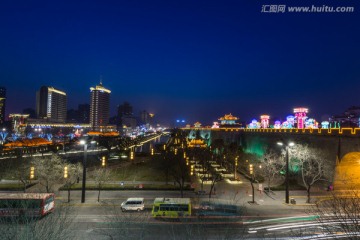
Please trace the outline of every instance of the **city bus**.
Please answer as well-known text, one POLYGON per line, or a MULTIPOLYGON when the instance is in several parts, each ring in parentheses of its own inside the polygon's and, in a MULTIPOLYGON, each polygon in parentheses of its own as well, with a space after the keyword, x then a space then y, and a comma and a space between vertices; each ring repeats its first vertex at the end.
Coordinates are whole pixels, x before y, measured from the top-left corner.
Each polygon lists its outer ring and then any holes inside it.
POLYGON ((55 206, 55 195, 52 193, 0 193, 0 217, 42 217, 53 211, 55 206))
POLYGON ((155 217, 174 217, 191 216, 191 203, 190 198, 155 198, 152 210, 152 216, 155 217))

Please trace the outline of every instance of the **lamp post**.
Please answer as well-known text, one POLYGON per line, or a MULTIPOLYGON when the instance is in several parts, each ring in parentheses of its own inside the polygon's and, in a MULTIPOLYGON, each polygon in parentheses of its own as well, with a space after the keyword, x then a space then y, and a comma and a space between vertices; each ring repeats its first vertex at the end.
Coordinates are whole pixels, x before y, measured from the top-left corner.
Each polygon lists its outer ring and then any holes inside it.
POLYGON ((255 180, 253 165, 254 164, 250 164, 249 167, 249 171, 251 178, 252 195, 252 202, 250 202, 254 204, 255 202, 255 195, 254 186, 253 184, 255 180))
POLYGON ((86 170, 87 154, 87 142, 85 140, 81 140, 80 143, 82 145, 84 145, 84 149, 83 166, 83 173, 82 184, 82 188, 81 203, 84 203, 85 201, 85 195, 86 179, 86 170))
MULTIPOLYGON (((288 145, 285 145, 286 157, 285 156, 286 163, 285 167, 286 171, 285 180, 285 201, 288 205, 289 203, 289 147, 294 146, 294 144, 293 142, 289 142, 288 145)), ((284 146, 283 142, 278 142, 277 144, 281 146, 284 146)))
POLYGON ((234 167, 234 181, 236 181, 237 177, 237 173, 236 175, 237 171, 238 161, 238 157, 235 158, 234 167))
MULTIPOLYGON (((83 167, 83 173, 82 184, 82 188, 81 203, 84 203, 85 201, 85 196, 86 178, 86 173, 87 155, 87 150, 88 144, 86 140, 81 140, 80 143, 82 145, 84 145, 84 150, 83 167)), ((97 142, 96 141, 92 141, 89 143, 93 144, 97 142)))

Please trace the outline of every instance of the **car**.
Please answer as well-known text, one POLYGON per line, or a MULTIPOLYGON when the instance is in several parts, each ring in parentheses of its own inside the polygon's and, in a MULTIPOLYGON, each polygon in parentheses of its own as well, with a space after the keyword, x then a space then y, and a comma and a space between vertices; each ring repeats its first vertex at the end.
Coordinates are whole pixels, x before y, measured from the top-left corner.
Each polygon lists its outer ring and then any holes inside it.
POLYGON ((195 194, 200 195, 206 195, 207 193, 207 192, 203 190, 199 190, 195 192, 195 194))
POLYGON ((126 211, 140 211, 144 210, 145 207, 144 202, 144 198, 129 198, 121 204, 121 209, 123 212, 126 211))
POLYGON ((212 203, 208 202, 201 202, 199 208, 199 209, 204 210, 212 210, 214 209, 214 205, 212 203))
POLYGON ((209 202, 202 202, 199 207, 199 210, 196 215, 199 216, 238 216, 241 214, 242 210, 241 208, 235 205, 225 204, 221 204, 209 202))

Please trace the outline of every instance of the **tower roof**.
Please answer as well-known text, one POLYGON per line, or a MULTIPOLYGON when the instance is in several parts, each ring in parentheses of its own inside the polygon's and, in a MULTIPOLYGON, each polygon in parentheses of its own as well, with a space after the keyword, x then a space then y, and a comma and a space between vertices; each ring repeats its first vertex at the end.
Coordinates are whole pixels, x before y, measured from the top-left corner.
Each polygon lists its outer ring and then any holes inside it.
POLYGON ((99 86, 98 84, 96 87, 90 87, 90 90, 93 91, 102 91, 106 92, 110 94, 111 92, 112 91, 102 86, 102 82, 101 81, 99 86))
POLYGON ((221 120, 238 120, 238 118, 234 116, 230 113, 230 114, 227 115, 226 113, 225 116, 224 116, 218 119, 221 120))

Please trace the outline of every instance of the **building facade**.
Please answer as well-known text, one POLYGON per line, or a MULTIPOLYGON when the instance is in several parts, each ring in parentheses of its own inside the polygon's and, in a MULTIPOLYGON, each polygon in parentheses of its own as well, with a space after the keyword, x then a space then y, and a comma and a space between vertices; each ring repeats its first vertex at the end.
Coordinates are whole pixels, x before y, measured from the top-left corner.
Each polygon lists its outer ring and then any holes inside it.
POLYGON ((6 88, 2 87, 0 87, 0 125, 3 125, 5 121, 5 114, 6 98, 6 88))
POLYGON ((67 117, 67 96, 65 92, 59 90, 52 87, 42 86, 37 93, 36 100, 36 109, 37 117, 41 119, 46 119, 50 122, 65 122, 67 117))
POLYGON ((100 81, 100 84, 94 87, 90 87, 91 94, 90 115, 90 123, 92 130, 97 131, 101 131, 101 129, 105 129, 108 124, 110 115, 110 93, 112 92, 104 87, 100 81))
POLYGON ((338 128, 343 127, 341 128, 348 127, 356 128, 360 127, 360 106, 353 106, 351 107, 350 107, 342 114, 332 116, 329 120, 330 126, 328 127, 333 128, 338 128))
POLYGON ((78 107, 77 113, 78 117, 77 119, 79 123, 89 123, 90 111, 90 105, 88 104, 79 104, 78 107))
POLYGON ((133 107, 129 104, 131 103, 125 102, 123 104, 118 106, 118 117, 120 118, 124 116, 132 116, 133 114, 133 107))

